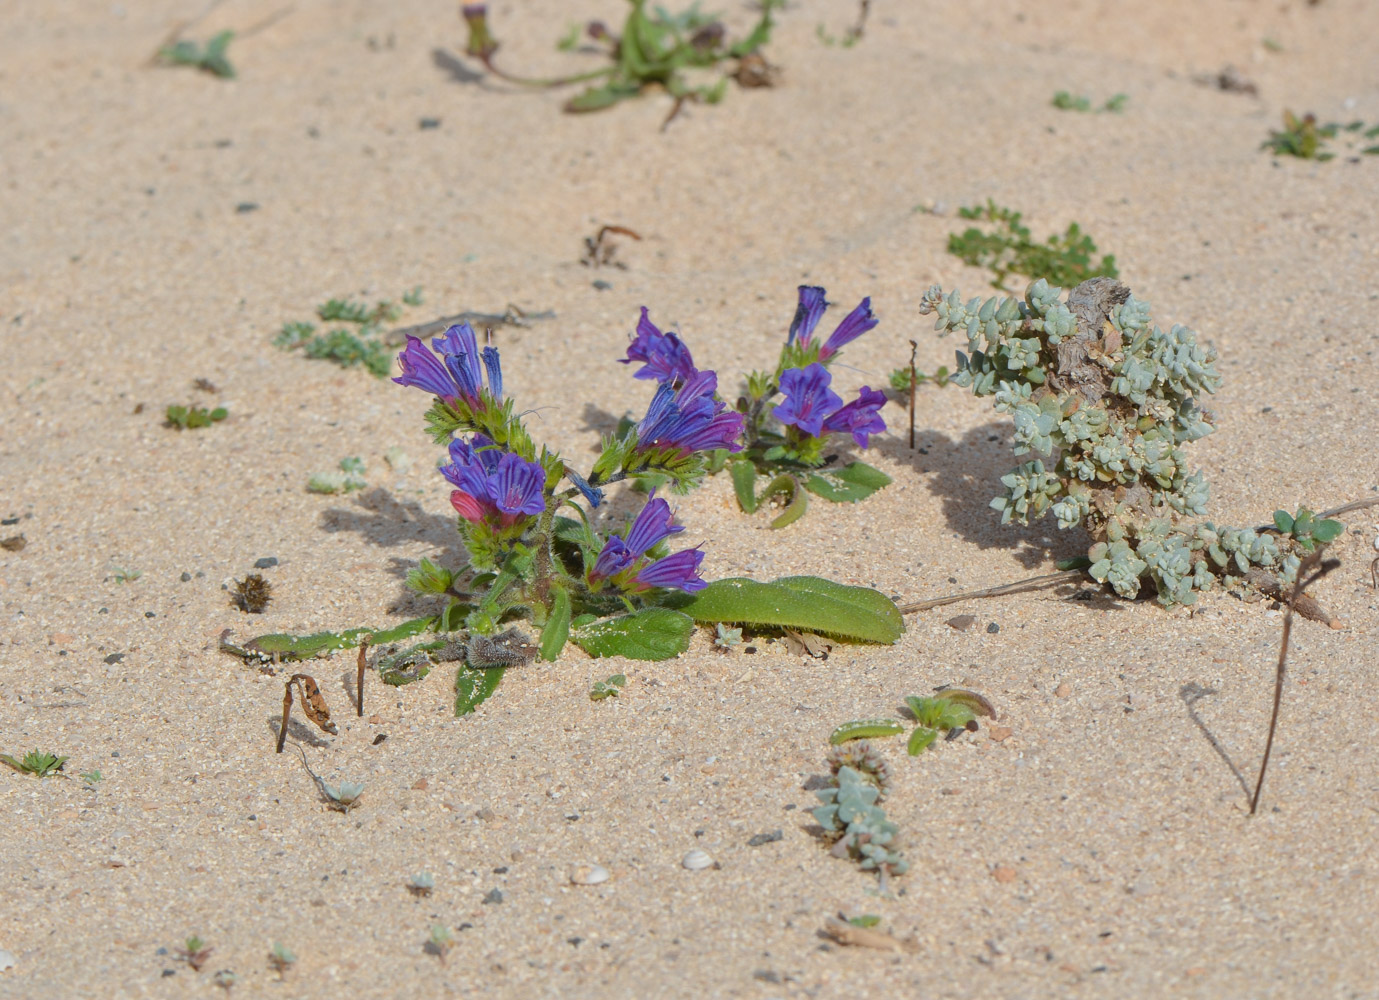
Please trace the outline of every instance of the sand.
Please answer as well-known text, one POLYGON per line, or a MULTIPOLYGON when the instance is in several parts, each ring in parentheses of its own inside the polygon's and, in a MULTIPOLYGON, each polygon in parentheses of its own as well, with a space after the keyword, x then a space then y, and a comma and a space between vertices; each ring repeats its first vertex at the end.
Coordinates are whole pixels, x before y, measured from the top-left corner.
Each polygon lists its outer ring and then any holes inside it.
MULTIPOLYGON (((237 996, 1379 997, 1379 757, 1374 738, 1377 597, 1368 580, 1379 510, 1348 516, 1339 569, 1316 590, 1347 627, 1298 623, 1280 734, 1260 816, 1245 815, 1266 729, 1282 615, 1224 594, 1177 612, 1066 588, 920 612, 895 647, 839 646, 826 662, 789 654, 778 642, 722 655, 703 632, 672 662, 594 661, 572 647, 556 662, 517 669, 474 717, 453 718, 450 667, 396 691, 369 680, 366 718, 348 712, 354 655, 309 664, 341 726, 336 738, 293 731, 314 772, 366 785, 349 815, 328 811, 296 752, 273 753, 282 682, 216 651, 216 637, 393 623, 429 610, 401 581, 421 557, 460 558, 420 392, 273 347, 275 332, 328 297, 426 294, 407 322, 461 310, 554 309, 557 319, 498 333, 507 383, 538 437, 586 467, 601 433, 644 405, 649 391, 617 363, 642 304, 724 375, 773 363, 801 282, 823 284, 841 310, 870 294, 882 326, 849 349, 842 385, 882 384, 916 340, 922 370, 950 362, 952 349, 914 309, 930 282, 983 294, 988 276, 945 253, 956 207, 991 198, 1021 210, 1038 237, 1079 221, 1163 323, 1186 323, 1219 348, 1226 383, 1212 403, 1218 432, 1192 447, 1223 523, 1262 524, 1276 507, 1335 506, 1379 491, 1373 415, 1379 405, 1379 162, 1277 160, 1258 148, 1285 109, 1379 122, 1374 53, 1379 7, 1367 3, 877 3, 865 39, 852 49, 823 45, 815 26, 843 31, 851 3, 792 2, 769 49, 782 83, 687 110, 662 133, 669 100, 658 94, 588 118, 560 114, 561 93, 532 94, 476 77, 453 4, 228 0, 188 32, 262 27, 231 45, 236 81, 147 64, 172 25, 202 13, 197 3, 70 5, 14 0, 0 14, 0 304, 4 346, 0 511, 28 546, 0 553, 0 752, 47 748, 70 756, 65 778, 35 779, 0 768, 0 948, 13 954, 0 997, 210 996, 216 970, 234 970, 237 996), (912 870, 883 898, 873 877, 826 855, 806 815, 832 727, 948 682, 977 687, 998 705, 1000 721, 912 761, 896 739, 883 745, 897 776, 887 813, 900 824, 912 870), (835 913, 875 913, 914 953, 839 948, 819 933, 835 913), (236 611, 225 587, 271 555, 275 600, 261 617, 236 611), (368 465, 369 488, 347 497, 307 494, 306 478, 355 454, 368 465), (581 266, 582 239, 609 222, 640 232, 618 249, 626 270, 581 266), (170 402, 226 405, 225 422, 182 434, 160 425, 170 402), (1123 114, 1075 114, 1048 105, 1058 90, 1130 98, 1123 114), (1258 97, 1224 93, 1193 81, 1232 63, 1258 84, 1258 97), (622 670, 630 679, 620 698, 590 702, 591 683, 622 670), (194 933, 215 949, 197 973, 174 950, 194 933), (437 923, 456 941, 445 962, 422 949, 437 923), (266 959, 276 941, 298 957, 280 983, 266 959), (607 867, 606 883, 570 885, 579 864, 607 867), (421 870, 436 880, 427 899, 404 887, 421 870), (383 461, 396 446, 413 460, 405 473, 383 461), (719 867, 681 868, 696 847, 719 867)), ((987 504, 1011 459, 1008 421, 959 389, 920 393, 918 451, 909 450, 900 409, 869 455, 896 483, 860 506, 822 504, 783 533, 737 511, 723 476, 678 503, 687 542, 706 542, 706 576, 819 573, 912 601, 1042 573, 1086 546, 1051 523, 1003 530, 987 504)), ((552 47, 574 16, 621 17, 619 0, 495 2, 505 64, 538 74, 589 63, 552 47)), ((636 505, 615 490, 611 517, 636 505)), ((724 4, 734 29, 753 14, 724 4)))

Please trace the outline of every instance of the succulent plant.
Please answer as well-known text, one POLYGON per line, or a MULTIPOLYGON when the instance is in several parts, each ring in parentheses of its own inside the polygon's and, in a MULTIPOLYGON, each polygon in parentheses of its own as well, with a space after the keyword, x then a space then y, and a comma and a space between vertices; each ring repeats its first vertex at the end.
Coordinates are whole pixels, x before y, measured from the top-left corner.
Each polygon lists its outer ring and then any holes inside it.
POLYGON ((937 315, 937 330, 964 332, 970 354, 958 351, 958 371, 951 381, 994 399, 996 409, 1013 417, 1015 455, 1035 455, 1001 479, 1006 491, 991 502, 1004 523, 1022 523, 1051 512, 1061 528, 1085 527, 1094 542, 1087 554, 1090 576, 1132 599, 1148 580, 1165 606, 1194 603, 1198 591, 1219 585, 1292 583, 1302 554, 1339 533, 1340 522, 1315 520, 1309 511, 1276 519, 1277 530, 1234 529, 1207 522, 1181 524, 1183 517, 1204 515, 1209 490, 1200 471, 1189 471, 1183 446, 1214 430, 1200 401, 1220 386, 1216 352, 1187 327, 1175 324, 1167 332, 1150 324, 1150 308, 1115 279, 1100 277, 1081 282, 1062 300, 1062 290, 1040 280, 1029 285, 1023 300, 1004 296, 967 301, 934 285, 924 295, 919 312, 937 315))
POLYGON ((880 796, 880 789, 855 768, 844 765, 839 768, 835 778, 837 786, 815 792, 823 804, 811 811, 814 817, 824 829, 825 836, 835 842, 831 852, 838 857, 852 857, 863 870, 874 870, 879 873, 884 891, 887 875, 902 875, 908 868, 908 863, 893 845, 899 828, 886 818, 885 811, 876 803, 880 796))

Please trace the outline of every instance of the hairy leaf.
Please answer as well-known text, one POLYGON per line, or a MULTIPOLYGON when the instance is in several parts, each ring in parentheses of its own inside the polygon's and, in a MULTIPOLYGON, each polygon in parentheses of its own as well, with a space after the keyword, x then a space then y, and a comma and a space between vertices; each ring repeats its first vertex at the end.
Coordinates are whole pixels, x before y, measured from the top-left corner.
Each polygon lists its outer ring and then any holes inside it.
POLYGON ((893 481, 888 475, 863 462, 855 461, 840 469, 824 473, 813 473, 804 482, 805 489, 825 499, 835 502, 856 502, 866 498, 893 481))
POLYGON ((752 463, 748 461, 739 461, 733 463, 731 467, 731 476, 736 496, 742 510, 748 514, 756 512, 758 504, 755 491, 756 471, 752 463))
POLYGON ((541 634, 541 657, 551 663, 557 659, 569 636, 571 612, 571 601, 568 593, 562 586, 555 589, 555 595, 549 615, 541 634))
POLYGON ((473 713, 477 707, 494 693, 501 682, 506 667, 499 667, 482 670, 477 670, 462 666, 457 672, 455 686, 456 692, 455 715, 461 716, 473 713))
POLYGON ((687 649, 694 624, 692 617, 675 610, 654 607, 592 623, 577 630, 570 636, 573 641, 593 657, 617 655, 639 660, 661 660, 671 658, 687 649))
POLYGON ((888 644, 899 638, 903 631, 903 621, 894 603, 884 595, 870 588, 847 586, 817 577, 796 576, 765 583, 745 578, 730 578, 713 582, 697 594, 673 597, 673 606, 701 622, 736 622, 792 628, 857 640, 888 644))

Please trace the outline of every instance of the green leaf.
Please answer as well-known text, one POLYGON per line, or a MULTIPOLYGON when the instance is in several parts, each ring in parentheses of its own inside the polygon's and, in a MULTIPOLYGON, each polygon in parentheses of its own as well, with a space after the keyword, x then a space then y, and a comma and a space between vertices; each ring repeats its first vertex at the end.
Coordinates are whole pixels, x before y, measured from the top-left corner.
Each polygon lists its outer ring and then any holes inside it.
POLYGON ((621 101, 639 95, 640 87, 630 84, 616 82, 600 86, 591 87, 582 93, 570 99, 565 106, 565 111, 573 113, 586 113, 605 109, 621 101))
POLYGON ((455 713, 457 717, 473 713, 477 707, 494 693, 501 682, 506 667, 498 667, 482 670, 477 670, 461 666, 457 672, 455 685, 456 693, 455 713))
POLYGON ((673 657, 687 649, 695 621, 687 615, 665 607, 650 607, 628 614, 602 620, 580 628, 571 635, 571 639, 589 654, 596 657, 618 655, 637 660, 663 660, 673 657))
POLYGON ((793 475, 782 473, 770 481, 760 498, 763 503, 778 495, 786 497, 787 503, 784 511, 772 521, 770 526, 774 529, 784 528, 804 515, 807 510, 807 497, 800 487, 800 483, 793 475))
POLYGON ((1088 569, 1091 565, 1091 560, 1084 556, 1081 556, 1057 561, 1055 565, 1058 570, 1063 571, 1088 569))
POLYGON ((457 599, 451 599, 436 626, 436 631, 443 633, 458 631, 464 628, 464 624, 467 617, 474 609, 472 605, 457 599))
POLYGON ((453 582, 453 576, 450 571, 439 566, 428 558, 423 557, 417 567, 408 571, 406 578, 406 586, 415 592, 424 593, 445 594, 450 588, 453 582))
POLYGON ((855 461, 837 470, 821 474, 811 474, 804 482, 805 488, 825 499, 835 502, 856 502, 869 496, 893 481, 888 475, 863 462, 855 461))
POLYGON ((937 730, 921 726, 917 726, 912 733, 907 745, 907 751, 910 756, 917 756, 932 744, 938 735, 937 730))
POLYGON ((355 648, 363 637, 370 637, 371 643, 378 645, 394 642, 417 635, 431 627, 437 621, 433 616, 411 620, 384 630, 377 630, 367 627, 359 627, 339 632, 320 632, 307 635, 270 634, 257 637, 245 643, 244 649, 270 654, 278 654, 283 660, 298 660, 311 658, 325 652, 355 648))
POLYGON ((1279 531, 1285 534, 1291 533, 1294 523, 1294 518, 1283 510, 1276 510, 1273 515, 1273 520, 1275 525, 1279 531))
POLYGON ((421 634, 434 626, 437 620, 435 617, 424 617, 410 620, 388 629, 373 632, 370 637, 370 645, 382 645, 400 641, 421 634))
POLYGON ((1344 530, 1344 525, 1341 521, 1333 519, 1326 519, 1315 522, 1312 531, 1312 538, 1319 543, 1328 543, 1341 535, 1344 530))
POLYGON ((541 634, 541 656, 546 661, 553 662, 557 659, 569 636, 571 613, 571 602, 568 592, 562 587, 557 587, 549 616, 541 634))
POLYGON ((756 512, 758 505, 755 490, 755 483, 757 476, 755 468, 750 461, 737 461, 732 464, 730 473, 737 499, 742 510, 749 514, 756 512))
POLYGON ((870 588, 842 585, 819 577, 796 576, 765 583, 745 578, 729 578, 713 582, 694 595, 677 595, 666 602, 701 622, 745 623, 800 629, 826 635, 885 644, 893 643, 904 632, 903 620, 894 603, 884 595, 870 588))
POLYGON ((831 745, 838 745, 852 740, 885 737, 897 735, 903 731, 903 724, 893 719, 870 719, 868 720, 854 720, 840 725, 830 734, 829 741, 831 745))

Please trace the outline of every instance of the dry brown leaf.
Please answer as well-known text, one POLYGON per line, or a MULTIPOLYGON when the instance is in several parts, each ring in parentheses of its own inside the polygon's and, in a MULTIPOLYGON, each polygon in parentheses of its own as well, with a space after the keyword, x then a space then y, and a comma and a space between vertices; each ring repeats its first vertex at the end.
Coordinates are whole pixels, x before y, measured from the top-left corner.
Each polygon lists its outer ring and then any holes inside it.
POLYGON ((825 918, 824 931, 830 938, 842 945, 868 948, 890 951, 917 952, 918 944, 912 940, 902 940, 888 933, 871 928, 857 926, 844 919, 830 916, 825 918))

